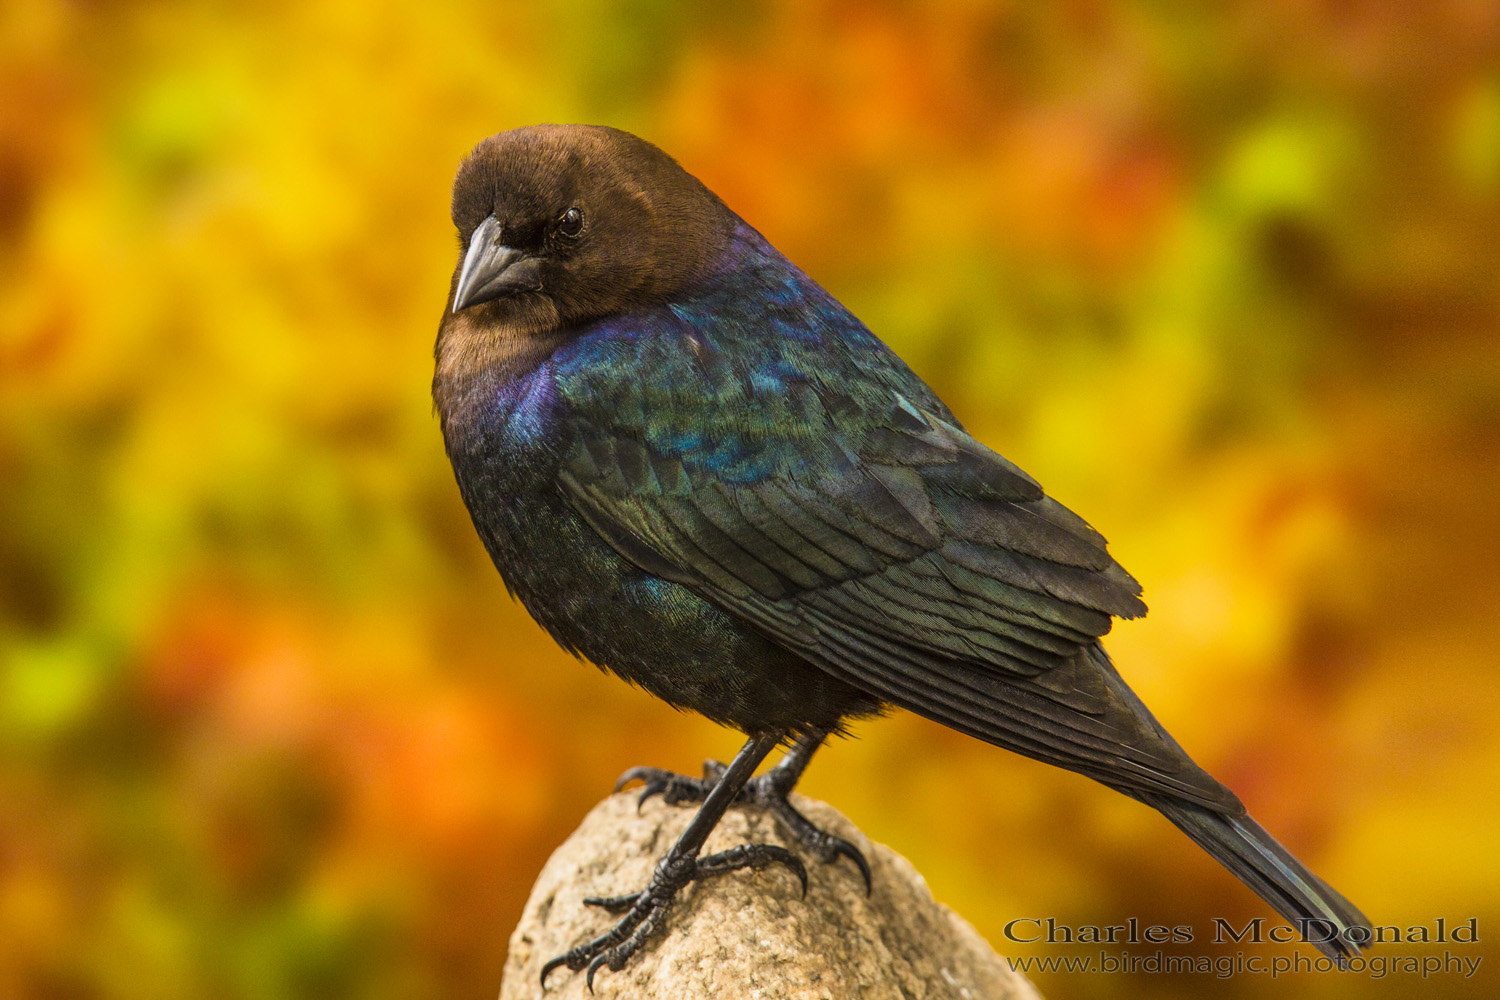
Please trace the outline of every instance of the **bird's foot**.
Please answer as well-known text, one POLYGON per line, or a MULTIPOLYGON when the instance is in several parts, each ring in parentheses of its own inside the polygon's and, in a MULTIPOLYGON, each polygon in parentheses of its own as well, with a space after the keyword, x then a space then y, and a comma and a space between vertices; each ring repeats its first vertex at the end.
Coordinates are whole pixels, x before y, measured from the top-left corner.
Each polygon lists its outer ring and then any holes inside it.
MULTIPOLYGON (((716 760, 705 760, 703 767, 704 778, 696 778, 659 768, 640 766, 630 768, 617 779, 613 791, 618 792, 633 781, 642 781, 644 786, 637 802, 638 810, 650 797, 660 794, 666 803, 674 805, 704 802, 726 769, 726 765, 716 760)), ((751 779, 751 783, 759 779, 751 779)))
MULTIPOLYGON (((748 781, 734 800, 735 805, 759 805, 769 810, 804 848, 825 863, 832 863, 841 856, 849 858, 859 870, 869 895, 872 889, 871 869, 861 851, 849 841, 823 831, 792 806, 788 797, 800 772, 778 766, 748 781)), ((659 793, 668 804, 677 805, 703 802, 727 768, 723 763, 711 759, 704 762, 704 778, 696 778, 653 767, 634 767, 622 774, 615 786, 615 792, 632 781, 641 780, 645 786, 638 799, 638 806, 659 793)))
POLYGON ((796 855, 778 846, 766 844, 746 844, 712 855, 679 859, 670 855, 661 862, 647 887, 639 892, 620 896, 586 898, 584 902, 622 917, 609 931, 548 961, 541 970, 541 985, 545 988, 549 974, 563 965, 575 972, 587 968, 586 984, 591 993, 596 972, 603 966, 618 972, 642 946, 656 928, 678 892, 692 882, 747 868, 758 870, 773 864, 785 865, 798 876, 804 896, 808 882, 806 869, 796 855))

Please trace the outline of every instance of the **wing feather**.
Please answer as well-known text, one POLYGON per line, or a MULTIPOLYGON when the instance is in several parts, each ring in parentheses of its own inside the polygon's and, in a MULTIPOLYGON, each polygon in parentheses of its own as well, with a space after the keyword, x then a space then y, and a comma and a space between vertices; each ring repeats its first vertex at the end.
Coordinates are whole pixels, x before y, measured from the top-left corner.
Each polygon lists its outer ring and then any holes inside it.
MULTIPOLYGON (((1109 556, 1103 536, 1045 493, 1031 477, 962 431, 938 401, 891 356, 831 385, 813 375, 788 375, 785 357, 737 368, 721 351, 710 365, 683 365, 660 374, 669 388, 643 402, 644 390, 594 372, 576 385, 561 384, 574 432, 557 480, 575 508, 616 551, 642 569, 690 588, 837 677, 887 700, 993 743, 1125 786, 1203 799, 1211 793, 1189 761, 1140 714, 1097 643, 1115 618, 1145 614, 1138 584, 1109 556)), ((664 349, 643 363, 671 366, 682 353, 664 349)))

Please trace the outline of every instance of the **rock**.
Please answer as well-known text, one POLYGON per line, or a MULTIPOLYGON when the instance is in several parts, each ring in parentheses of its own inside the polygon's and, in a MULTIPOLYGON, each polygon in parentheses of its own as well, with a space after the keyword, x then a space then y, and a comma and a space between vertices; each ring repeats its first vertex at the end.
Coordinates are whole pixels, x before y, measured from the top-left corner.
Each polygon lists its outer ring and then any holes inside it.
MULTIPOLYGON (((923 879, 903 857, 866 839, 847 819, 825 804, 794 795, 795 806, 819 826, 858 845, 872 866, 873 893, 867 898, 859 872, 846 858, 829 865, 810 857, 785 838, 773 817, 756 807, 731 808, 708 841, 705 854, 750 842, 780 843, 802 856, 809 871, 809 890, 803 899, 796 875, 780 866, 741 871, 693 884, 680 893, 661 930, 619 973, 603 968, 596 975, 594 998, 806 1000, 957 998, 980 1000, 1040 1000, 1031 984, 1007 965, 966 921, 933 899, 923 879)), ((584 975, 561 967, 551 974, 545 995, 538 982, 545 961, 607 930, 616 918, 582 902, 584 897, 626 894, 644 887, 654 867, 693 816, 695 807, 668 806, 656 797, 636 813, 637 789, 603 800, 546 863, 510 942, 500 1000, 579 1000, 589 997, 584 975)))

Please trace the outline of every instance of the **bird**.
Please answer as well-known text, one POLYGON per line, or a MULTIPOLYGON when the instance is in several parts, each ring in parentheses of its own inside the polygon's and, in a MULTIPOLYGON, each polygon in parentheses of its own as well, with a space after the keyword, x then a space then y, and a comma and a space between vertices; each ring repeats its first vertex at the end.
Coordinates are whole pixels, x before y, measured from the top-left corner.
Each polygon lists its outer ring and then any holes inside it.
POLYGON ((1197 765, 1124 682, 1100 642, 1115 620, 1145 615, 1140 584, 1110 556, 1104 538, 1021 469, 969 434, 933 390, 865 325, 663 150, 631 133, 605 126, 545 124, 511 129, 481 140, 457 169, 451 202, 459 250, 435 347, 434 403, 460 495, 507 589, 562 648, 675 706, 741 731, 747 740, 728 765, 708 763, 702 778, 635 766, 619 782, 699 810, 639 893, 586 900, 620 918, 608 931, 545 963, 542 984, 555 969, 620 971, 662 926, 675 894, 696 879, 778 864, 808 883, 800 855, 778 845, 750 844, 703 856, 704 841, 728 808, 752 803, 771 810, 796 843, 824 863, 846 858, 870 885, 869 867, 855 846, 814 826, 787 799, 818 747, 854 722, 898 707, 1024 756, 1079 773, 1158 810, 1329 957, 1345 965, 1371 941, 1370 920, 1259 826, 1234 793, 1197 765), (759 777, 754 772, 777 746, 786 753, 759 777))

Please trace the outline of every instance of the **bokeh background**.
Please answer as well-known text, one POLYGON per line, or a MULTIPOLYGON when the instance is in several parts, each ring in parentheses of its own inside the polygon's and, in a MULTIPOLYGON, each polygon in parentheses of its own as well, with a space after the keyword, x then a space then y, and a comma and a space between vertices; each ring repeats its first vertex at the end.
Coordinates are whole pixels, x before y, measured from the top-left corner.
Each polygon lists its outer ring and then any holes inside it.
MULTIPOLYGON (((1500 683, 1500 8, 1489 0, 955 3, 272 2, 261 4, 15 1, 0 5, 0 996, 30 998, 492 997, 509 934, 542 861, 628 764, 692 768, 740 741, 569 659, 506 597, 461 508, 429 404, 430 352, 457 246, 446 212, 453 168, 479 137, 533 121, 600 121, 640 132, 673 153, 905 355, 974 430, 1100 527, 1147 590, 1151 617, 1118 626, 1108 642, 1123 672, 1184 744, 1298 853, 1384 924, 1479 920, 1481 945, 1387 946, 1380 954, 1485 956, 1500 922, 1500 683)), ((1081 779, 1011 756, 910 717, 893 717, 824 752, 803 784, 912 859, 942 898, 1012 955, 1094 954, 1094 948, 1007 944, 1002 927, 1015 917, 1195 925, 1191 954, 1233 954, 1207 941, 1215 914, 1240 922, 1270 912, 1154 813, 1081 779)), ((1474 979, 1305 975, 1296 978, 1041 974, 1047 997, 1492 995, 1500 982, 1492 955, 1474 979)))

